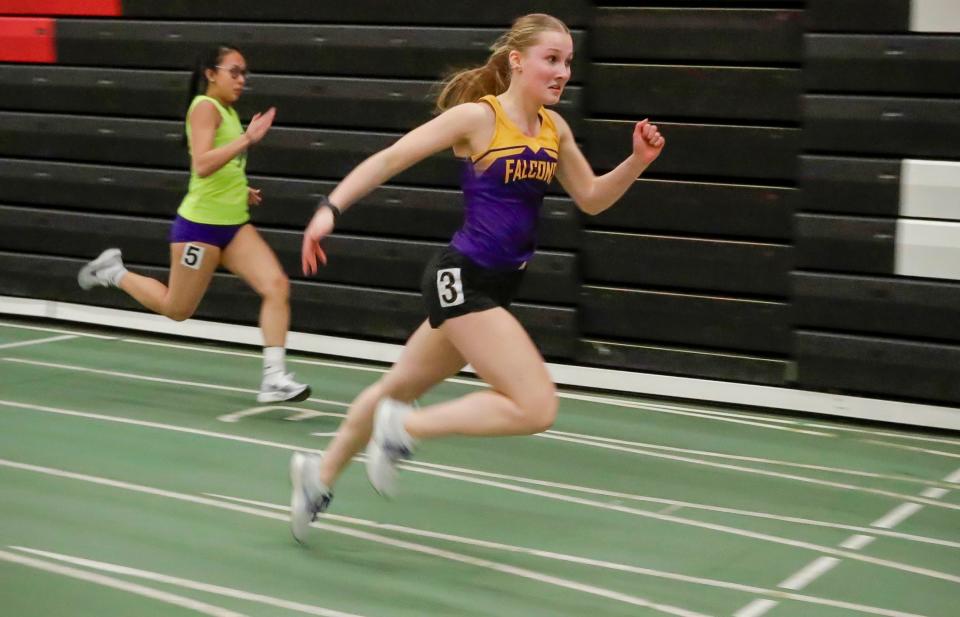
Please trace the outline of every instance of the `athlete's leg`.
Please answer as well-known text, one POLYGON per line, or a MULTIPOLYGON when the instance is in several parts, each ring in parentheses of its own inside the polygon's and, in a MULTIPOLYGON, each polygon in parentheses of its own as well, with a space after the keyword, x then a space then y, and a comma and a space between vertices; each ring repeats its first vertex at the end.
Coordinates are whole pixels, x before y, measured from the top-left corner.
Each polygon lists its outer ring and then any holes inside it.
POLYGON ((492 389, 472 393, 454 400, 426 407, 406 416, 404 427, 413 439, 428 439, 452 434, 486 436, 531 434, 543 431, 551 426, 556 416, 558 402, 554 385, 542 357, 527 333, 515 318, 503 308, 496 308, 457 317, 446 321, 440 329, 448 340, 492 389))
POLYGON ((372 433, 373 419, 378 402, 386 396, 411 401, 445 378, 458 372, 464 366, 464 360, 440 330, 433 329, 425 321, 409 339, 399 359, 385 376, 359 394, 354 400, 336 435, 322 458, 294 452, 290 460, 291 502, 291 531, 296 541, 305 542, 309 531, 310 523, 327 508, 333 496, 332 487, 342 471, 356 454, 369 442, 372 433))
POLYGON ((517 320, 503 308, 498 307, 449 319, 440 328, 447 340, 490 386, 490 390, 475 392, 448 402, 432 405, 415 412, 409 406, 384 398, 375 411, 373 437, 366 450, 368 479, 376 490, 386 496, 394 495, 397 476, 396 466, 399 459, 409 457, 418 440, 454 434, 485 436, 530 434, 546 430, 554 421, 558 405, 555 389, 542 358, 531 340, 517 320))
POLYGON ((290 318, 289 297, 289 282, 275 254, 252 225, 248 224, 240 228, 235 236, 222 252, 221 261, 225 268, 242 278, 246 282, 261 296, 262 301, 259 321, 263 336, 265 347, 285 347, 290 318))
POLYGON ((220 249, 214 245, 197 242, 171 244, 171 264, 169 278, 169 285, 165 285, 158 280, 131 272, 125 273, 116 285, 150 310, 178 321, 186 320, 194 313, 208 286, 220 259, 220 249), (191 246, 184 260, 184 252, 187 245, 191 246))
POLYGON ((465 360, 440 329, 432 329, 426 320, 411 336, 397 361, 383 377, 360 393, 354 400, 334 439, 326 450, 320 468, 320 478, 328 487, 333 485, 339 475, 349 462, 368 442, 371 436, 374 411, 378 402, 386 396, 410 403, 436 384, 459 372, 465 364, 465 360))
POLYGON ((311 394, 310 386, 293 380, 293 375, 286 372, 285 361, 285 346, 290 320, 289 293, 289 281, 273 251, 251 224, 242 226, 221 254, 221 261, 225 267, 248 283, 261 296, 261 306, 259 322, 263 336, 264 354, 263 378, 257 400, 263 403, 298 401, 306 400, 311 394))

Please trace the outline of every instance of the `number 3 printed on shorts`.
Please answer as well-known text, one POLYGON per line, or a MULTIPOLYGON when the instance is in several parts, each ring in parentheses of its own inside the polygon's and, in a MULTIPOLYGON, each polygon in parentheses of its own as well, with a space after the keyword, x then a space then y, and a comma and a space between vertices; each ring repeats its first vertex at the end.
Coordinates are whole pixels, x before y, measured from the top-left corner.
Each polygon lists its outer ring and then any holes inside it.
POLYGON ((204 252, 204 247, 189 242, 184 248, 181 260, 181 264, 192 269, 198 270, 202 264, 204 252))
POLYGON ((462 287, 460 268, 450 268, 437 271, 437 283, 438 295, 441 307, 447 307, 461 305, 465 300, 462 287))

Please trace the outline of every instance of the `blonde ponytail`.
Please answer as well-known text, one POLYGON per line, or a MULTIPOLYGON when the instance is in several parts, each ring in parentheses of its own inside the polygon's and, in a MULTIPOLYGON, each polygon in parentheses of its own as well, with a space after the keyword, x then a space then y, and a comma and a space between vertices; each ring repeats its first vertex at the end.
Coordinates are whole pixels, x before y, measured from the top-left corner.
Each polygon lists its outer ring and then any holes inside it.
POLYGON ((444 80, 436 100, 436 112, 440 113, 459 104, 476 101, 487 94, 500 95, 509 87, 512 72, 509 63, 509 53, 515 50, 521 52, 536 44, 541 33, 548 31, 556 31, 569 34, 569 28, 560 20, 547 14, 537 13, 520 17, 513 24, 511 29, 500 36, 490 48, 491 54, 484 65, 476 68, 457 71, 444 80))

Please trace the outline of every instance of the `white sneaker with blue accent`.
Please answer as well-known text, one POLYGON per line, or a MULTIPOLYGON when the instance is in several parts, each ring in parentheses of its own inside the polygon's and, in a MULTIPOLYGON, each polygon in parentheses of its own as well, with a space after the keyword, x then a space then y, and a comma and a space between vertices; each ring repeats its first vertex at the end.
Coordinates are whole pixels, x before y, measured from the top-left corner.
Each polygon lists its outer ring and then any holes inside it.
POLYGON ((264 375, 257 401, 261 403, 292 402, 299 402, 307 399, 311 394, 311 389, 309 385, 296 382, 293 373, 278 372, 264 375))
POLYGON ((289 474, 292 490, 291 495, 290 518, 291 532, 295 540, 301 544, 305 544, 310 524, 317 519, 318 515, 327 509, 333 497, 333 492, 319 481, 318 474, 320 458, 315 455, 296 452, 291 457, 289 474))
POLYGON ((375 490, 384 497, 392 497, 396 495, 397 474, 397 465, 401 459, 410 459, 416 444, 403 427, 403 420, 414 408, 406 403, 385 397, 379 403, 375 411, 373 435, 366 449, 366 467, 368 478, 375 490))

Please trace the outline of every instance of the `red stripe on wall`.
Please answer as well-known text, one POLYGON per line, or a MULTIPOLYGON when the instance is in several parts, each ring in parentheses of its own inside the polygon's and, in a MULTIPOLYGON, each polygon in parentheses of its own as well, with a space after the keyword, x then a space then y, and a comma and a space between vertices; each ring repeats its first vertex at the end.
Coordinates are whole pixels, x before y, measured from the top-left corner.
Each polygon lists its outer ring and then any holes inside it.
POLYGON ((10 18, 0 17, 0 62, 56 63, 55 33, 55 20, 47 18, 10 18))
POLYGON ((67 15, 90 16, 122 16, 121 0, 0 0, 0 15, 67 15))

